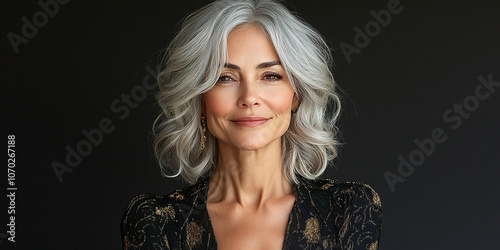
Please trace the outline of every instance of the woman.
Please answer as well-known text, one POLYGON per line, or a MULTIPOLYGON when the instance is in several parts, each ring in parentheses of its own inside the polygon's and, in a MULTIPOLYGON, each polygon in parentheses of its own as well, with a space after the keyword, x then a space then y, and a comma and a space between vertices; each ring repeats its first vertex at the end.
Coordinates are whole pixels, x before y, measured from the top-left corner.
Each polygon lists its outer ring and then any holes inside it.
POLYGON ((329 68, 332 62, 329 50, 323 39, 315 30, 293 15, 283 5, 271 0, 220 0, 210 4, 187 17, 180 31, 167 48, 165 69, 158 76, 160 92, 157 98, 163 111, 156 123, 155 151, 164 171, 171 176, 180 176, 193 185, 164 196, 154 195, 142 195, 135 198, 126 209, 122 223, 123 244, 126 249, 367 249, 377 249, 381 227, 381 210, 379 197, 368 185, 315 179, 325 171, 327 163, 337 155, 334 124, 340 108, 333 78, 329 68))

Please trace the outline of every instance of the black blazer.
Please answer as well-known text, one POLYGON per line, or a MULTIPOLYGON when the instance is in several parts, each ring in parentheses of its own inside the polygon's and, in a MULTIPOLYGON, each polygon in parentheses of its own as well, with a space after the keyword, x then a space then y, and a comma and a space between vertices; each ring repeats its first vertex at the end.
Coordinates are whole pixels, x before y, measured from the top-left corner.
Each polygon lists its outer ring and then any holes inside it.
MULTIPOLYGON (((380 199, 377 193, 368 185, 356 182, 340 182, 333 180, 307 180, 301 177, 299 183, 292 186, 296 197, 294 205, 291 211, 283 245, 283 249, 377 249, 381 233, 382 215, 380 199)), ((126 208, 121 225, 122 239, 124 249, 217 249, 217 244, 212 226, 206 206, 209 183, 208 178, 203 178, 198 183, 164 196, 146 194, 135 197, 126 208)))

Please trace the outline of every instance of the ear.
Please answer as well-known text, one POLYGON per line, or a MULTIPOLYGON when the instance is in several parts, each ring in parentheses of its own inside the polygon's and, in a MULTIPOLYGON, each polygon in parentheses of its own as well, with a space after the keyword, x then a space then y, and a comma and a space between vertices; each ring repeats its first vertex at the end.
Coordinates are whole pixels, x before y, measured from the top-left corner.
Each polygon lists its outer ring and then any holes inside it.
POLYGON ((201 109, 201 114, 206 114, 206 109, 205 102, 203 96, 203 94, 200 95, 201 109))

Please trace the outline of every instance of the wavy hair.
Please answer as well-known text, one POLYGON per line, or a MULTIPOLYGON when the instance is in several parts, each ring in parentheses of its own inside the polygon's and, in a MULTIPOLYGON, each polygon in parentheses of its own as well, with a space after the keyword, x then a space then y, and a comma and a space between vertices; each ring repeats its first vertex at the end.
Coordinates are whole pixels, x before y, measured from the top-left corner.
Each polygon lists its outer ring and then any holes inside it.
POLYGON ((201 122, 202 102, 202 94, 212 88, 218 80, 227 57, 227 37, 236 26, 254 25, 260 28, 271 40, 295 92, 300 101, 299 106, 292 118, 288 129, 282 137, 282 160, 286 177, 291 181, 298 183, 297 175, 310 179, 316 178, 324 172, 329 161, 337 156, 337 148, 339 144, 336 139, 337 129, 335 125, 340 109, 340 100, 335 91, 335 83, 330 69, 333 63, 330 50, 322 36, 303 20, 293 14, 279 2, 271 0, 220 0, 211 3, 188 16, 183 21, 180 30, 166 49, 164 59, 164 68, 158 75, 159 92, 156 97, 162 111, 154 123, 154 150, 164 175, 172 177, 181 176, 187 183, 195 183, 200 177, 211 175, 217 163, 217 139, 207 132, 206 148, 202 150, 200 146, 203 135, 201 122))

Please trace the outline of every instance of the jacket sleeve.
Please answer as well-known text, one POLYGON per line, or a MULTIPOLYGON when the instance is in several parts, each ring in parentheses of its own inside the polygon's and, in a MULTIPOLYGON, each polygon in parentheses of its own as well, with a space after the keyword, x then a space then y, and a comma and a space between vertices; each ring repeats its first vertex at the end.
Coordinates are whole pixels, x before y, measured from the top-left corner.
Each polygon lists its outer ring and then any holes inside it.
POLYGON ((166 236, 164 236, 163 231, 166 221, 164 214, 166 212, 157 204, 155 196, 145 195, 139 195, 133 199, 127 207, 124 213, 121 224, 121 232, 123 249, 170 249, 168 243, 166 236))
POLYGON ((347 194, 351 197, 345 200, 349 201, 346 208, 344 216, 344 222, 340 232, 340 242, 343 249, 378 249, 382 225, 382 212, 380 199, 377 193, 368 185, 360 183, 353 183, 353 186, 347 194))

